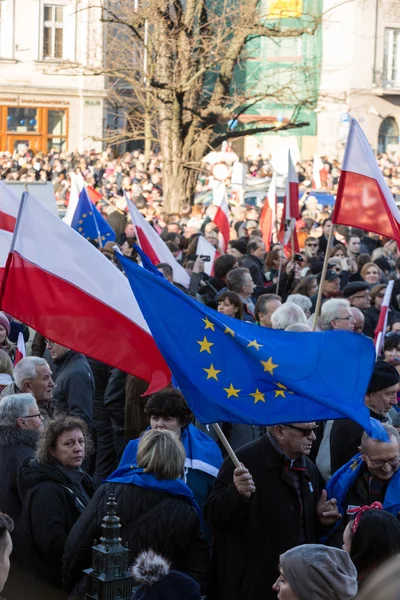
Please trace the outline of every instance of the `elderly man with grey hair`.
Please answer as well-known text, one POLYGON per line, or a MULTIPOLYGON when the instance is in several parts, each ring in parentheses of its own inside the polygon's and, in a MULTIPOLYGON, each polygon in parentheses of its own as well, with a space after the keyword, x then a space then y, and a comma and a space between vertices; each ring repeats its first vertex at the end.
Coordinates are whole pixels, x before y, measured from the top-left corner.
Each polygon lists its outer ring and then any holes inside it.
POLYGON ((292 294, 287 297, 286 302, 295 304, 301 308, 305 314, 307 318, 311 315, 312 302, 310 298, 302 294, 292 294))
POLYGON ((354 318, 350 308, 350 304, 348 300, 344 299, 337 299, 333 298, 323 303, 321 310, 321 320, 320 318, 321 328, 323 331, 332 330, 341 330, 353 332, 354 330, 354 318))
POLYGON ((271 318, 272 328, 277 329, 285 330, 291 325, 298 324, 302 324, 307 325, 307 320, 304 312, 297 304, 291 303, 285 303, 274 312, 271 318))
POLYGON ((19 494, 17 484, 17 478, 19 467, 24 459, 33 457, 38 439, 39 434, 43 428, 43 418, 33 395, 24 393, 8 396, 0 401, 0 511, 8 514, 17 523, 22 509, 22 501, 19 494))
POLYGON ((51 403, 53 394, 54 383, 52 379, 52 373, 49 365, 45 359, 38 357, 25 357, 15 366, 14 373, 14 382, 5 388, 1 394, 0 398, 8 397, 11 394, 28 393, 33 395, 45 420, 52 416, 52 407, 51 403))

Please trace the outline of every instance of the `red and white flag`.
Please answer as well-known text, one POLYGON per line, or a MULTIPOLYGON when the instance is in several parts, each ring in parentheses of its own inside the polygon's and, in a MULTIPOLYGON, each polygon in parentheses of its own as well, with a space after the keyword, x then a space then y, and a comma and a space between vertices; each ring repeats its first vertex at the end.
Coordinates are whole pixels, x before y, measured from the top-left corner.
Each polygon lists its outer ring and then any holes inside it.
POLYGON ((394 281, 390 280, 387 285, 382 303, 378 321, 374 334, 375 342, 376 358, 380 355, 382 348, 386 331, 388 317, 388 313, 393 289, 394 281))
POLYGON ((226 252, 230 238, 229 209, 226 192, 226 187, 224 182, 216 180, 213 181, 213 204, 218 208, 212 222, 218 226, 220 234, 219 238, 221 250, 224 254, 226 252))
POLYGON ((315 154, 313 160, 312 188, 317 189, 321 189, 322 185, 321 178, 322 173, 324 170, 324 165, 321 160, 319 156, 315 154))
POLYGON ((7 185, 0 181, 0 284, 4 273, 4 271, 10 249, 11 242, 19 207, 20 201, 7 185))
POLYGON ((24 193, 2 285, 2 309, 48 338, 65 346, 152 383, 148 391, 156 391, 168 385, 172 375, 156 345, 125 276, 100 252, 78 233, 54 215, 28 194, 24 193))
POLYGON ((287 251, 291 252, 291 240, 293 236, 294 252, 299 252, 299 247, 296 229, 296 220, 300 218, 299 205, 299 186, 297 174, 289 150, 288 157, 288 174, 286 184, 284 203, 284 207, 278 239, 287 251))
POLYGON ((262 236, 267 253, 270 250, 273 231, 275 226, 277 197, 276 188, 276 173, 274 173, 272 177, 268 192, 267 198, 265 199, 261 214, 260 215, 260 227, 262 234, 262 236))
POLYGON ((149 258, 154 266, 160 263, 167 263, 173 268, 173 278, 175 282, 187 288, 189 287, 190 277, 186 271, 177 261, 166 244, 150 224, 143 216, 131 200, 126 196, 126 200, 130 215, 137 234, 138 243, 143 251, 149 258))
POLYGON ((79 200, 79 196, 82 190, 85 186, 85 182, 82 175, 79 173, 77 174, 72 171, 69 174, 71 182, 70 190, 69 199, 67 210, 63 220, 65 222, 69 225, 71 225, 76 209, 79 200))
POLYGON ((332 219, 332 223, 350 226, 373 232, 396 241, 400 246, 400 213, 389 189, 380 170, 373 152, 363 131, 356 120, 351 118, 349 131, 332 219))
POLYGON ((14 362, 14 368, 26 355, 26 348, 23 333, 19 331, 17 342, 15 355, 14 362))

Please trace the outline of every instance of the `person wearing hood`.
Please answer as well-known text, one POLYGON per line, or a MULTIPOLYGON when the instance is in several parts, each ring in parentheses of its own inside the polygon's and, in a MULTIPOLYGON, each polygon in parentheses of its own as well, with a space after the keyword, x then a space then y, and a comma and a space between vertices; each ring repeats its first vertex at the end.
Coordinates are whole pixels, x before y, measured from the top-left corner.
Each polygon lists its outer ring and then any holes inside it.
POLYGON ((22 508, 22 501, 18 492, 17 479, 18 470, 23 460, 33 458, 40 432, 43 428, 43 420, 35 399, 30 393, 11 395, 0 401, 0 480, 2 484, 0 491, 0 511, 9 515, 17 525, 22 508))
POLYGON ((22 511, 15 535, 15 559, 21 571, 21 577, 31 599, 57 598, 61 591, 61 570, 64 548, 68 535, 74 524, 87 506, 94 492, 92 480, 81 468, 86 453, 90 448, 87 426, 83 420, 76 417, 62 415, 51 421, 39 439, 35 459, 24 461, 21 466, 18 481, 20 495, 24 498, 22 511))
MULTIPOLYGON (((388 363, 379 361, 375 365, 365 397, 365 403, 370 411, 370 416, 384 423, 391 422, 388 414, 391 408, 397 405, 397 394, 400 380, 400 376, 395 367, 388 363)), ((331 431, 330 438, 330 449, 331 473, 334 473, 344 465, 354 456, 358 453, 362 434, 363 434, 363 427, 354 421, 347 419, 339 419, 334 421, 331 431)))
POLYGON ((347 551, 316 544, 304 544, 291 549, 280 555, 279 577, 272 588, 278 593, 277 600, 351 600, 357 594, 357 571, 347 551))

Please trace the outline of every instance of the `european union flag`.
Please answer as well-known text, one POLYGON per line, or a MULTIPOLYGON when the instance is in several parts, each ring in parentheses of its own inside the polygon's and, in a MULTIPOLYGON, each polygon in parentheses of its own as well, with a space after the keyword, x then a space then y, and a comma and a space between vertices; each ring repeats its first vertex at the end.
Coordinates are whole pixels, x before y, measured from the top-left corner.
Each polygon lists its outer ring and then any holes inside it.
POLYGON ((201 423, 209 423, 221 421, 259 425, 295 422, 306 422, 347 417, 356 421, 370 432, 369 412, 364 403, 364 397, 374 365, 374 347, 371 340, 361 335, 342 331, 304 333, 279 331, 260 327, 223 315, 195 301, 165 280, 155 276, 122 256, 119 257, 136 299, 157 344, 193 412, 201 423))
POLYGON ((102 246, 108 241, 114 241, 116 236, 114 231, 90 200, 85 188, 83 188, 79 195, 77 206, 70 226, 82 235, 82 236, 86 238, 96 239, 100 241, 102 246))

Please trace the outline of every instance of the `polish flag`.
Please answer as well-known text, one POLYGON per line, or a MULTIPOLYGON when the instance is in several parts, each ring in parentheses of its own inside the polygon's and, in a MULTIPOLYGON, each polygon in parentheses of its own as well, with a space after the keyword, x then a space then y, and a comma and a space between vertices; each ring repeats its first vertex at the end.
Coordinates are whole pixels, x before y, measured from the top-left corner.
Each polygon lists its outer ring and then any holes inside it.
POLYGON ((285 251, 291 253, 291 240, 293 235, 294 247, 294 251, 299 253, 299 247, 296 229, 296 220, 300 218, 299 205, 299 186, 297 174, 289 150, 288 157, 288 174, 286 182, 286 186, 284 202, 284 207, 278 239, 283 244, 285 251))
POLYGON ((16 350, 14 361, 14 368, 26 355, 26 350, 24 338, 22 331, 21 333, 20 331, 18 336, 16 350))
POLYGON ((392 293, 394 281, 392 280, 388 282, 385 293, 382 303, 378 321, 374 334, 375 342, 376 357, 378 358, 381 352, 384 340, 387 325, 388 315, 392 293))
POLYGON ((7 185, 0 181, 0 230, 11 232, 15 231, 14 230, 15 224, 18 213, 19 206, 20 202, 17 196, 11 191, 7 185))
POLYGON ((267 197, 264 203, 260 217, 260 227, 262 234, 262 236, 267 253, 270 250, 273 231, 275 226, 277 197, 276 190, 276 173, 274 173, 270 184, 267 197))
POLYGON ((213 221, 218 227, 220 234, 220 244, 222 252, 225 253, 228 247, 228 243, 230 239, 229 210, 226 194, 226 187, 224 182, 216 180, 213 183, 213 203, 217 208, 213 221))
POLYGON ((150 224, 143 216, 132 201, 125 195, 126 200, 133 225, 135 226, 138 242, 141 248, 149 258, 154 266, 160 263, 167 263, 173 268, 173 278, 175 282, 187 288, 189 287, 190 277, 186 271, 177 261, 165 243, 150 224))
POLYGON ((10 250, 11 243, 13 234, 7 231, 0 229, 0 285, 3 278, 8 257, 10 250))
POLYGON ((148 391, 156 391, 169 384, 171 374, 155 343, 126 278, 107 258, 78 233, 54 215, 28 194, 24 192, 2 286, 2 309, 48 338, 65 346, 152 383, 148 391))
POLYGON ((312 188, 317 189, 321 189, 322 185, 321 178, 322 171, 324 171, 324 165, 321 160, 319 156, 315 154, 313 160, 312 188))
POLYGON ((373 232, 396 241, 400 247, 400 214, 390 191, 379 168, 374 154, 363 131, 356 120, 352 117, 350 124, 336 200, 332 217, 332 223, 350 226, 373 232))

